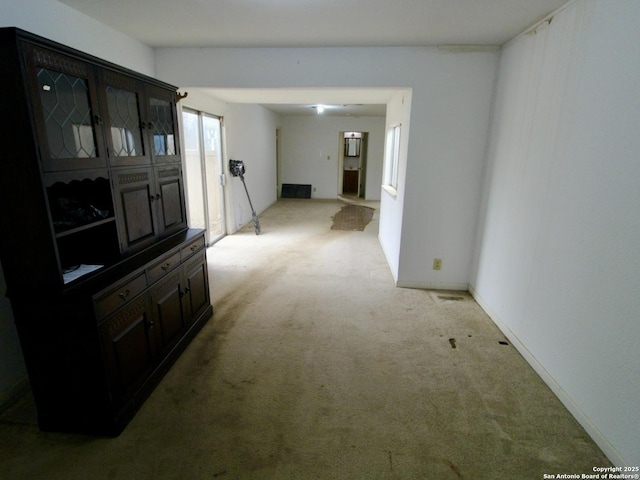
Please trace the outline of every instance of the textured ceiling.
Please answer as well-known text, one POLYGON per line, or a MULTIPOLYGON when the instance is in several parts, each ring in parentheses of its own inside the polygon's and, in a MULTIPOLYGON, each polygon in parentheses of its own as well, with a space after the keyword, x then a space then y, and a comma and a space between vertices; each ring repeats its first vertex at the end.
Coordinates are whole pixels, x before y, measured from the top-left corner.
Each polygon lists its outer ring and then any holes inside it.
POLYGON ((153 47, 201 46, 246 47, 268 46, 277 47, 365 46, 450 45, 501 45, 564 4, 566 0, 217 0, 65 0, 59 1, 153 47))
MULTIPOLYGON (((343 46, 497 46, 502 45, 565 4, 567 0, 179 0, 58 0, 63 3, 152 47, 320 47, 343 46)), ((228 102, 258 103, 276 112, 291 115, 315 115, 312 105, 320 103, 328 105, 324 115, 351 115, 355 116, 384 115, 389 92, 374 90, 321 91, 313 89, 294 92, 285 90, 208 90, 211 95, 228 102)))

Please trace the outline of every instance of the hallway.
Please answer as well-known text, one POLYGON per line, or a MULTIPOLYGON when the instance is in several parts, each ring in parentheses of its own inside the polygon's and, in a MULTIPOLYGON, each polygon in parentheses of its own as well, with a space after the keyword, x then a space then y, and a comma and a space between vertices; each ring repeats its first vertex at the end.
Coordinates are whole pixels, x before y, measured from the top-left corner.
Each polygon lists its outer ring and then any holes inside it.
POLYGON ((541 479, 544 473, 591 473, 593 467, 610 465, 602 453, 474 301, 468 293, 402 289, 396 288, 377 239, 378 208, 365 231, 331 231, 331 217, 344 205, 341 201, 282 200, 261 215, 262 234, 256 237, 251 224, 214 245, 208 252, 214 316, 198 335, 120 437, 111 439, 39 433, 26 400, 0 416, 0 471, 5 479, 246 479, 541 479))

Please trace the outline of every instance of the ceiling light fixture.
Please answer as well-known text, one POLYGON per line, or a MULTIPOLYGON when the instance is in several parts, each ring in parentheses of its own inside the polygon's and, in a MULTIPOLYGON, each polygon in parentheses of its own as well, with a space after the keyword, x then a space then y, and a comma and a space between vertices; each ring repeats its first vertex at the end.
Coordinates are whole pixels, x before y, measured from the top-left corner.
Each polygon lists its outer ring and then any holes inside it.
POLYGON ((323 113, 324 109, 324 106, 319 104, 319 105, 316 106, 317 114, 319 114, 323 113))

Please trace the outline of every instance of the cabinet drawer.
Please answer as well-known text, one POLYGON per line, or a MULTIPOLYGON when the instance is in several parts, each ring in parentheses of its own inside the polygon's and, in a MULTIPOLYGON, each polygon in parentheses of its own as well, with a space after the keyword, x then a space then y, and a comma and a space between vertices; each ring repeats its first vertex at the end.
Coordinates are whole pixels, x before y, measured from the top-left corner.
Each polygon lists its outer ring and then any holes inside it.
POLYGON ((168 272, 180 264, 181 255, 179 251, 176 251, 168 255, 162 260, 153 266, 147 269, 147 275, 148 283, 150 284, 161 278, 164 274, 168 272))
POLYGON ((112 313, 132 299, 138 294, 146 289, 147 284, 146 282, 145 273, 141 273, 132 279, 110 290, 106 293, 95 300, 95 307, 97 318, 101 319, 112 313))
POLYGON ((204 236, 201 236, 196 239, 181 249, 181 257, 182 261, 190 257, 205 246, 205 241, 204 236))

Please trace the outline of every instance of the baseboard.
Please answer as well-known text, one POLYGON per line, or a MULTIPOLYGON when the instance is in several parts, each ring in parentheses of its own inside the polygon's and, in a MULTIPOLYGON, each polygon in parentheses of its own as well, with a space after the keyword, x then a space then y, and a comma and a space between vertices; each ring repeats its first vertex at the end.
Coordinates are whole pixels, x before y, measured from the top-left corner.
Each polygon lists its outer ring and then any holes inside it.
POLYGON ((468 284, 464 283, 450 283, 428 282, 402 281, 396 281, 396 286, 400 288, 420 289, 435 290, 445 290, 468 291, 468 284))
POLYGON ((6 390, 0 392, 0 412, 1 412, 8 408, 30 389, 30 385, 28 377, 24 377, 24 378, 15 383, 10 387, 6 390))
POLYGON ((549 387, 552 391, 608 458, 615 466, 622 467, 626 467, 631 466, 610 442, 607 438, 580 408, 561 386, 545 368, 533 355, 514 333, 488 305, 470 284, 468 290, 478 304, 485 312, 536 372, 549 387))

